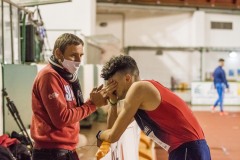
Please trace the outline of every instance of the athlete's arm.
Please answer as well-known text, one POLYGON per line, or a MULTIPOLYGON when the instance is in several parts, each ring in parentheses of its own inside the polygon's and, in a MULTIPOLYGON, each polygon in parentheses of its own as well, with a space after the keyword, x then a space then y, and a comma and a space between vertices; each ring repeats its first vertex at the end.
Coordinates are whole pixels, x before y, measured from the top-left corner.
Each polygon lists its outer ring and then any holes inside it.
POLYGON ((118 116, 118 108, 117 110, 118 104, 114 105, 110 105, 109 103, 109 107, 107 121, 107 127, 108 129, 112 128, 112 127, 116 120, 118 116))

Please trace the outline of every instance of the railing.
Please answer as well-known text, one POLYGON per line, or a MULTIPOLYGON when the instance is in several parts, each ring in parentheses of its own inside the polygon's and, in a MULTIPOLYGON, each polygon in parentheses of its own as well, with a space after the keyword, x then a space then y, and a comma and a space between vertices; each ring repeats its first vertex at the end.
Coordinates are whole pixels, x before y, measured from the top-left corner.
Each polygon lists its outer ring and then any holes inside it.
POLYGON ((135 160, 139 159, 139 146, 140 134, 140 130, 136 122, 134 120, 127 128, 118 141, 112 144, 111 145, 110 150, 107 155, 100 159, 103 160, 135 160))

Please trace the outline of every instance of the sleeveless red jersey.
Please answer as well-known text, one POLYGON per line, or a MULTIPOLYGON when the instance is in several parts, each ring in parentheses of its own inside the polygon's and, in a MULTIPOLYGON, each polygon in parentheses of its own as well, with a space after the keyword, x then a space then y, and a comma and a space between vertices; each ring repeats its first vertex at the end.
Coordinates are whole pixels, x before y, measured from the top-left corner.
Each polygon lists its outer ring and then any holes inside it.
POLYGON ((160 93, 161 97, 161 102, 159 106, 155 110, 151 111, 147 111, 139 109, 135 115, 135 119, 140 127, 145 133, 147 135, 163 148, 170 153, 170 152, 178 147, 182 144, 186 142, 193 141, 201 139, 205 139, 204 134, 197 120, 194 116, 191 110, 185 102, 175 94, 171 91, 159 83, 153 80, 147 80, 151 83, 157 88, 160 93))

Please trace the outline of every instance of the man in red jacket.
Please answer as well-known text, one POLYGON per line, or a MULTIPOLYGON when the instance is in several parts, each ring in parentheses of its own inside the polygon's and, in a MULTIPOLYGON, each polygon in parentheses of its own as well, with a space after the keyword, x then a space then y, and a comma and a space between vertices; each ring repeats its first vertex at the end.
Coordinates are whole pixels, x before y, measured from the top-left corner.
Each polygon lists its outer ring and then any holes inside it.
MULTIPOLYGON (((155 80, 140 80, 139 71, 135 60, 129 56, 120 55, 111 59, 103 66, 101 77, 102 76, 109 84, 105 87, 109 98, 109 102, 111 106, 109 114, 110 116, 108 120, 112 127, 109 129, 103 131, 99 131, 97 135, 98 140, 105 141, 103 144, 107 145, 106 141, 112 143, 117 141, 132 120, 134 118, 143 132, 169 153, 169 160, 211 160, 210 152, 201 127, 190 109, 184 101, 168 89, 155 80), (123 107, 119 114, 117 114, 117 106, 118 100, 122 100, 123 107)), ((104 150, 107 147, 102 146, 104 150)))
POLYGON ((79 121, 88 116, 96 110, 96 108, 107 104, 106 100, 100 92, 102 87, 95 88, 90 94, 90 98, 85 102, 84 102, 77 74, 83 54, 83 46, 84 44, 82 40, 76 36, 72 34, 65 33, 58 37, 55 43, 52 55, 49 60, 49 64, 39 72, 34 81, 32 92, 32 108, 33 112, 31 128, 31 136, 34 141, 33 160, 71 160, 77 154, 74 154, 74 150, 78 142, 78 135, 80 130, 79 121))

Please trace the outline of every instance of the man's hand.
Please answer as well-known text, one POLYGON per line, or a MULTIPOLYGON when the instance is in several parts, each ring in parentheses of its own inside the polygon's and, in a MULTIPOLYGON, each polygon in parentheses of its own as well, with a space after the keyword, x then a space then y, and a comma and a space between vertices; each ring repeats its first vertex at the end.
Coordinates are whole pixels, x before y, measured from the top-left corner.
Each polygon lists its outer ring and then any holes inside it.
POLYGON ((94 87, 91 93, 90 94, 90 99, 97 107, 101 107, 102 106, 107 105, 107 99, 105 95, 104 94, 103 95, 101 91, 103 87, 103 85, 100 86, 95 88, 94 87))
POLYGON ((107 152, 108 153, 110 149, 110 143, 105 141, 103 141, 95 156, 96 156, 97 160, 99 160, 105 156, 106 156, 107 152))
POLYGON ((106 85, 101 91, 105 96, 106 97, 108 98, 111 103, 117 103, 118 99, 116 91, 117 87, 117 82, 112 80, 109 80, 106 85))

